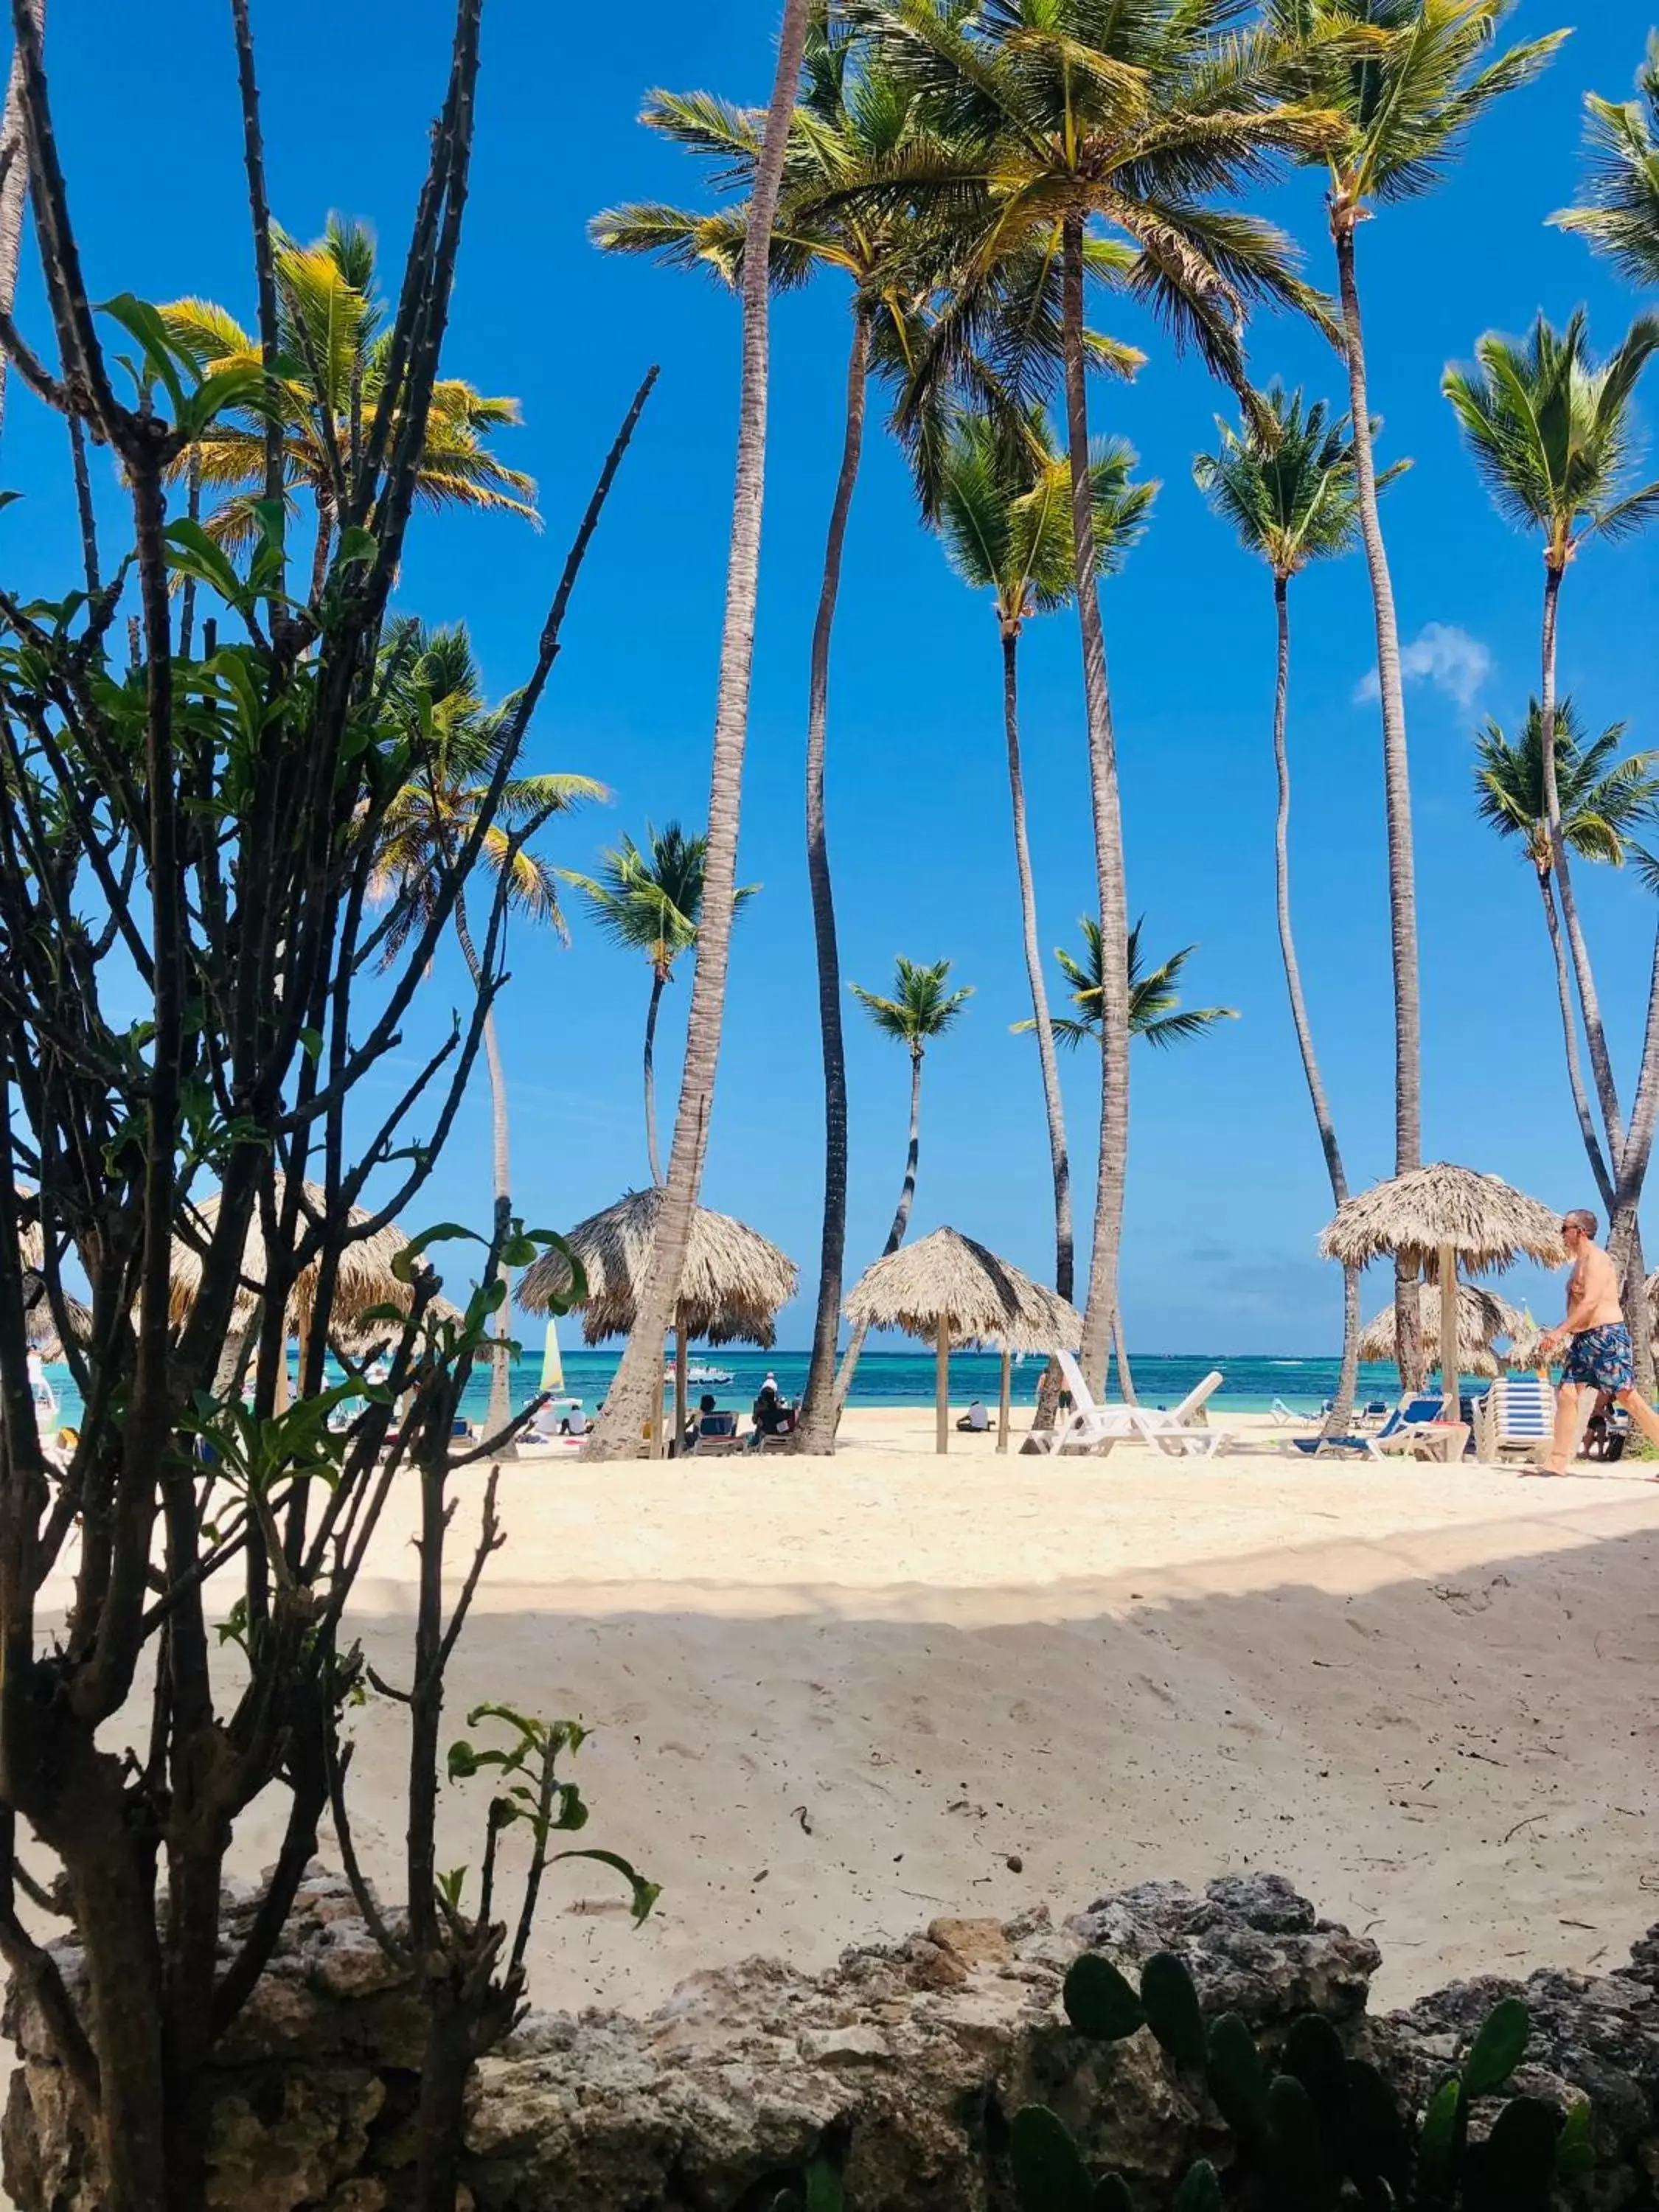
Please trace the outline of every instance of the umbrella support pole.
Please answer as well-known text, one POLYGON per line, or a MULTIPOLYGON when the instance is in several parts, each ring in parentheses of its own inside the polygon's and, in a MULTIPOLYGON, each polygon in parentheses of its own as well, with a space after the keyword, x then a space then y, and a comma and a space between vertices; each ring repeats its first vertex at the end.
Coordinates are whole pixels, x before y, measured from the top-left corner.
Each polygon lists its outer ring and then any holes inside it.
POLYGON ((1441 1306, 1440 1350, 1443 1419, 1453 1422, 1460 1419, 1458 1340, 1457 1253, 1454 1246, 1442 1243, 1438 1252, 1438 1269, 1441 1306))
POLYGON ((1006 1347, 1002 1350, 1000 1364, 999 1418, 997 1451, 1006 1454, 1010 1446, 1012 1352, 1006 1347))
POLYGON ((684 1451, 688 1418, 687 1352, 684 1314, 677 1314, 675 1337, 675 1402, 674 1449, 677 1455, 684 1451))
POLYGON ((941 1316, 937 1325, 936 1355, 936 1449, 939 1455, 948 1455, 950 1419, 949 1365, 951 1326, 948 1317, 941 1316))

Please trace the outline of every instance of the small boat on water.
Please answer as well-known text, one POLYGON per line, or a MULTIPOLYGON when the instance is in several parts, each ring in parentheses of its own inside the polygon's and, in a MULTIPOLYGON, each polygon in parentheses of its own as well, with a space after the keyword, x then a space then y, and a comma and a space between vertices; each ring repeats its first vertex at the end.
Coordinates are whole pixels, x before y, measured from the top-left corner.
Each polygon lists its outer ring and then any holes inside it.
POLYGON ((688 1366, 687 1377, 690 1383, 730 1385, 735 1379, 733 1371, 703 1363, 696 1363, 688 1366))

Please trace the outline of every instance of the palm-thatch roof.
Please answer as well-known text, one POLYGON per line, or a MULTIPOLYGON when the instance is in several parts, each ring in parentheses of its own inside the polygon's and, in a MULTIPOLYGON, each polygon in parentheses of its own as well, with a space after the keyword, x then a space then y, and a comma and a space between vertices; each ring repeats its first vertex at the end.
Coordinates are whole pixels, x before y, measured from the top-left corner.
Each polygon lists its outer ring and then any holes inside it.
POLYGON ((1319 1239, 1322 1253, 1346 1266, 1364 1266, 1383 1255, 1397 1255, 1421 1266, 1435 1261, 1441 1248, 1449 1246, 1470 1270, 1503 1270, 1524 1254, 1550 1267, 1560 1266, 1566 1257, 1557 1212, 1518 1192, 1500 1179, 1448 1163, 1435 1163, 1395 1177, 1346 1200, 1319 1239))
MULTIPOLYGON (((746 1341, 769 1349, 775 1341, 775 1314, 795 1293, 799 1273, 794 1262, 757 1231, 731 1217, 699 1206, 694 1212, 677 1309, 677 1325, 687 1337, 715 1345, 746 1341)), ((656 1188, 630 1193, 566 1232, 587 1278, 587 1294, 582 1306, 584 1340, 590 1345, 630 1333, 635 1325, 638 1292, 648 1273, 664 1193, 656 1188)), ((571 1273, 562 1255, 553 1250, 533 1263, 519 1282, 518 1300, 529 1311, 542 1312, 568 1296, 571 1273)))
MULTIPOLYGON (((27 1343, 46 1361, 56 1361, 63 1358, 63 1347, 44 1278, 31 1268, 26 1268, 21 1282, 27 1343)), ((78 1341, 84 1342, 90 1337, 92 1323, 90 1310, 65 1292, 64 1301, 70 1327, 78 1341)))
POLYGON ((978 1243, 945 1226, 877 1261, 857 1282, 846 1304, 845 1313, 855 1326, 898 1329, 936 1345, 942 1323, 948 1326, 947 1344, 951 1348, 978 1345, 1012 1352, 1042 1352, 1074 1348, 1081 1342, 1082 1318, 1070 1304, 978 1243))
MULTIPOLYGON (((1461 1373, 1495 1377, 1505 1364, 1493 1350, 1500 1338, 1517 1343, 1527 1329, 1523 1316, 1498 1293, 1461 1281, 1457 1285, 1457 1359, 1461 1373)), ((1359 1340, 1359 1358, 1368 1362, 1394 1364, 1396 1359, 1396 1308, 1391 1304, 1366 1324, 1359 1340)), ((1419 1285, 1421 1339, 1431 1370, 1437 1365, 1442 1319, 1439 1288, 1426 1283, 1419 1285)))
MULTIPOLYGON (((408 1234, 393 1223, 346 1246, 339 1255, 331 1317, 345 1333, 359 1314, 380 1304, 393 1304, 408 1310, 411 1289, 392 1272, 392 1262, 409 1243, 408 1234)), ((175 1325, 183 1322, 202 1279, 202 1258, 198 1253, 176 1238, 173 1250, 170 1312, 175 1325)), ((262 1291, 266 1273, 266 1254, 259 1210, 255 1206, 242 1255, 238 1305, 246 1311, 262 1291)), ((296 1277, 289 1298, 288 1318, 290 1331, 302 1337, 309 1332, 319 1267, 315 1260, 296 1277)), ((204 1240, 210 1236, 220 1203, 216 1194, 202 1201, 196 1210, 204 1240)), ((307 1182, 304 1190, 314 1211, 322 1212, 326 1195, 319 1187, 307 1182)), ((362 1224, 374 1218, 363 1209, 353 1207, 347 1217, 353 1224, 362 1224)), ((307 1224, 303 1214, 295 1228, 302 1237, 307 1224)), ((277 1178, 276 1203, 282 1205, 282 1181, 277 1178)))
POLYGON ((33 1186, 21 1182, 14 1185, 15 1197, 20 1210, 27 1216, 19 1225, 19 1243, 21 1256, 25 1268, 38 1270, 44 1263, 44 1240, 40 1221, 36 1191, 33 1186))

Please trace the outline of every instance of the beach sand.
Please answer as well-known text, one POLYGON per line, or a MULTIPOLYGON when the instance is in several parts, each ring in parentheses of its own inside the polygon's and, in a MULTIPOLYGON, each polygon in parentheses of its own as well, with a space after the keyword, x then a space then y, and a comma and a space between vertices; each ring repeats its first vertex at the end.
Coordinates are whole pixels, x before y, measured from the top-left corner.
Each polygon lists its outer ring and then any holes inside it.
MULTIPOLYGON (((664 1886, 653 1918, 632 1929, 611 1875, 589 1865, 550 1873, 532 1957, 536 2002, 652 2004, 687 1973, 763 1951, 816 1968, 857 1940, 902 1935, 941 1912, 1002 1915, 1045 1899, 1059 1914, 1137 1881, 1268 1868, 1383 1948, 1379 1997, 1399 2002, 1463 1972, 1616 1961, 1658 1914, 1659 1487, 1636 1465, 1552 1484, 1470 1465, 1292 1464, 1266 1451, 1182 1462, 1122 1446, 1104 1460, 997 1456, 987 1439, 955 1437, 948 1461, 933 1456, 931 1411, 855 1413, 834 1461, 772 1455, 656 1465, 520 1464, 501 1473, 507 1547, 492 1562, 455 1663, 447 1741, 474 1701, 496 1698, 595 1729, 574 1765, 592 1812, 580 1842, 623 1851, 664 1886)), ((353 1800, 367 1868, 395 1896, 405 1742, 401 1710, 379 1698, 354 1717, 353 1800)), ((377 1668, 404 1680, 413 1605, 412 1493, 395 1497, 360 1585, 352 1618, 377 1668)), ((478 1864, 483 1782, 446 1792, 441 1865, 478 1864)), ((276 1792, 243 1824, 237 1857, 248 1873, 273 1858, 285 1800, 276 1792)), ((483 1476, 461 1474, 452 1564, 465 1567, 483 1476)))

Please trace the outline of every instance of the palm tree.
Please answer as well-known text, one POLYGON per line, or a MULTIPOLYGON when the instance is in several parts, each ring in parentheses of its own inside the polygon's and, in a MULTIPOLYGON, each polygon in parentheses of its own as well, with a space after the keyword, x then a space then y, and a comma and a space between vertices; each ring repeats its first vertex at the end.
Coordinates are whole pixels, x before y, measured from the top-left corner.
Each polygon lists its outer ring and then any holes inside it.
MULTIPOLYGON (((1292 932, 1289 862, 1290 778, 1286 737, 1290 655, 1289 585, 1309 564, 1347 554, 1359 540, 1356 459, 1346 419, 1333 420, 1323 401, 1304 407, 1301 391, 1289 396, 1276 383, 1264 397, 1272 433, 1249 418, 1239 433, 1219 421, 1220 451, 1195 459, 1194 477, 1219 517, 1232 525, 1244 547, 1267 563, 1272 574, 1277 624, 1277 674, 1273 721, 1273 749, 1278 793, 1275 830, 1276 904, 1281 956, 1302 1063, 1336 1206, 1348 1197, 1348 1185, 1332 1114, 1314 1046, 1292 932)), ((1327 1433, 1340 1434, 1348 1423, 1357 1386, 1360 1323, 1360 1271, 1345 1270, 1342 1366, 1327 1433)), ((1400 463, 1380 480, 1385 483, 1407 465, 1400 463)))
MULTIPOLYGON (((661 1419, 661 1351, 678 1291, 702 1167, 720 1042, 732 929, 737 902, 736 868, 755 622, 765 466, 769 349, 769 272, 763 258, 745 256, 742 273, 743 332, 737 461, 712 763, 702 916, 689 1011, 687 1047, 668 1170, 648 1273, 637 1297, 635 1327, 626 1346, 589 1451, 597 1457, 636 1455, 647 1419, 661 1419)), ((775 81, 744 224, 769 239, 773 231, 808 24, 808 0, 785 0, 775 81)))
MULTIPOLYGON (((922 966, 897 955, 892 995, 872 994, 854 981, 849 988, 882 1033, 905 1045, 910 1054, 911 1074, 909 1135, 905 1170, 897 1206, 882 1257, 896 1251, 904 1240, 915 1197, 919 1156, 920 1114, 923 1060, 928 1043, 953 1027, 972 992, 972 986, 948 990, 949 959, 922 966)), ((833 1393, 836 1425, 839 1425, 868 1331, 867 1323, 856 1326, 836 1376, 833 1393)))
MULTIPOLYGON (((331 214, 324 239, 303 246, 279 234, 273 241, 280 347, 289 368, 279 387, 289 506, 301 488, 313 497, 319 518, 312 574, 313 596, 322 589, 338 516, 354 495, 363 459, 363 432, 383 392, 389 337, 376 288, 374 241, 368 229, 331 214)), ((516 399, 486 397, 461 379, 439 378, 434 386, 416 495, 427 504, 512 512, 536 522, 533 480, 501 462, 486 444, 487 433, 521 419, 516 399)), ((264 420, 254 409, 231 409, 218 416, 179 462, 179 473, 193 467, 204 486, 228 494, 204 526, 228 550, 246 547, 258 537, 264 466, 264 420)), ((168 330, 204 369, 262 363, 259 342, 213 301, 185 297, 161 309, 168 330)))
MULTIPOLYGON (((1360 526, 1374 610, 1383 754, 1395 1020, 1395 1170, 1418 1166, 1421 1152, 1420 998, 1407 725, 1395 604, 1378 508, 1373 427, 1356 260, 1357 230, 1378 208, 1419 196, 1437 184, 1468 129, 1496 99, 1534 77, 1567 33, 1553 33, 1484 60, 1515 0, 1269 0, 1268 20, 1279 34, 1309 42, 1322 97, 1342 117, 1343 129, 1323 152, 1328 176, 1328 210, 1339 279, 1360 526)), ((1403 1379, 1409 1388, 1421 1383, 1419 1303, 1407 1269, 1396 1270, 1396 1325, 1403 1379)))
MULTIPOLYGON (((1012 440, 988 415, 957 414, 945 440, 937 492, 937 525, 952 568, 971 589, 991 592, 1001 647, 1004 720, 1025 962, 1042 1071, 1054 1194, 1057 1291, 1069 1301, 1074 1288, 1073 1231, 1063 1104, 1042 966, 1035 887, 1030 853, 1019 727, 1018 674, 1019 642, 1026 621, 1065 605, 1074 594, 1074 570, 1068 462, 1038 408, 1026 416, 1023 436, 1012 440)), ((1130 482, 1136 456, 1125 444, 1097 444, 1091 459, 1093 530, 1097 566, 1109 572, 1120 565, 1146 524, 1158 486, 1130 482)))
MULTIPOLYGON (((398 900, 383 951, 388 962, 424 927, 463 848, 471 836, 510 732, 516 700, 487 707, 476 658, 465 624, 428 630, 413 618, 395 624, 382 654, 391 716, 410 745, 410 778, 387 806, 378 840, 377 882, 381 894, 398 900)), ((508 778, 479 848, 482 863, 506 884, 508 908, 563 933, 554 872, 521 841, 549 817, 608 795, 604 786, 580 775, 545 774, 508 778)), ((492 1103, 494 1186, 497 1200, 511 1198, 507 1101, 494 1004, 485 1012, 483 1032, 492 1103)), ((511 1416, 509 1299, 498 1312, 489 1416, 492 1431, 504 1426, 511 1416)), ((452 911, 456 938, 475 987, 488 981, 471 929, 464 889, 457 891, 452 911)))
MULTIPOLYGON (((1159 1049, 1206 1034, 1222 1020, 1237 1018, 1237 1010, 1224 1006, 1184 1008, 1180 1004, 1181 978, 1195 945, 1178 950, 1153 969, 1144 967, 1141 949, 1142 916, 1128 931, 1126 964, 1128 1032, 1159 1049)), ((1053 1024, 1055 1039, 1072 1050, 1091 1039, 1109 1050, 1104 1012, 1108 1000, 1104 941, 1098 922, 1086 915, 1079 918, 1084 946, 1082 959, 1057 946, 1054 955, 1068 988, 1069 1002, 1079 1011, 1073 1015, 1056 1018, 1053 1024)), ((1121 1389, 1127 1402, 1135 1402, 1119 1300, 1115 1304, 1109 1322, 1121 1389)), ((1032 1031, 1035 1022, 1025 1019, 1012 1026, 1015 1034, 1032 1031)))
MULTIPOLYGON (((20 50, 14 57, 0 121, 0 161, 6 164, 0 178, 0 313, 9 318, 14 308, 29 184, 29 161, 22 106, 22 56, 20 50)), ((3 428, 9 356, 0 347, 0 425, 3 428)), ((30 0, 36 38, 44 33, 45 0, 30 0)))
MULTIPOLYGON (((1541 537, 1545 573, 1541 628, 1540 727, 1555 729, 1559 599, 1568 569, 1587 543, 1632 536, 1659 514, 1659 481, 1632 488, 1637 441, 1633 398, 1642 373, 1659 349, 1659 315, 1642 315, 1613 354, 1598 366, 1589 353, 1587 319, 1581 310, 1558 332, 1540 313, 1524 343, 1490 333, 1478 343, 1474 368, 1448 367, 1443 382, 1475 465, 1501 514, 1541 537)), ((1622 1255, 1631 1252, 1640 1186, 1626 1187, 1626 1133, 1594 973, 1576 902, 1557 785, 1555 746, 1540 744, 1541 782, 1555 878, 1607 1144, 1613 1192, 1612 1238, 1622 1255)))
POLYGON ((1585 100, 1589 161, 1585 183, 1585 203, 1550 217, 1553 224, 1585 238, 1595 249, 1607 255, 1627 277, 1638 284, 1659 285, 1659 33, 1650 33, 1645 58, 1635 81, 1639 99, 1619 105, 1589 94, 1585 100))
POLYGON ((1103 9, 1091 0, 995 0, 969 14, 951 0, 859 0, 858 18, 880 41, 896 76, 926 95, 948 142, 983 150, 977 161, 896 161, 868 182, 877 196, 906 194, 954 236, 954 264, 918 389, 978 337, 985 299, 1008 254, 1040 246, 1057 259, 1061 275, 1060 342, 1100 925, 1110 946, 1101 1015, 1106 1030, 1091 1273, 1081 1360, 1086 1376, 1099 1386, 1114 1308, 1127 1146, 1127 918, 1116 755, 1093 533, 1083 294, 1091 225, 1104 224, 1122 261, 1122 282, 1225 378, 1246 382, 1241 331, 1249 303, 1267 299, 1315 310, 1315 298, 1293 274, 1290 241, 1261 218, 1216 204, 1269 171, 1279 154, 1321 149, 1336 123, 1288 98, 1293 58, 1280 40, 1227 36, 1232 0, 1146 0, 1103 9))
MULTIPOLYGON (((848 1160, 848 1108, 839 954, 827 834, 825 776, 831 644, 848 522, 861 461, 870 374, 904 378, 913 365, 921 321, 915 226, 896 199, 848 197, 848 183, 909 159, 939 160, 938 137, 920 100, 888 69, 883 54, 824 11, 816 11, 808 28, 799 95, 786 153, 781 209, 771 232, 769 268, 774 289, 793 289, 827 269, 851 283, 852 324, 838 475, 832 501, 810 659, 805 793, 808 873, 812 904, 825 1094, 825 1174, 819 1274, 812 1346, 797 1432, 806 1450, 829 1448, 844 1266, 848 1160)), ((670 266, 705 270, 729 287, 741 283, 748 204, 706 213, 649 202, 609 210, 593 220, 590 233, 604 250, 647 255, 670 266)), ((657 93, 647 103, 644 123, 703 157, 717 189, 752 191, 764 117, 708 94, 657 93)), ((1040 304, 1053 272, 1028 266, 1014 282, 1003 333, 1018 327, 1027 346, 1042 343, 1040 304)), ((1139 360, 1131 349, 1104 349, 1120 368, 1139 360)), ((1000 360, 1004 386, 1018 378, 1018 360, 1000 360)))
MULTIPOLYGON (((1580 1067, 1571 987, 1554 896, 1554 861, 1543 755, 1541 708, 1534 698, 1519 738, 1511 741, 1492 720, 1476 737, 1478 812, 1504 838, 1519 838, 1536 878, 1555 969, 1570 1084, 1585 1150, 1604 1207, 1611 1216, 1615 1192, 1602 1143, 1594 1121, 1580 1067)), ((1632 833, 1659 800, 1659 754, 1646 751, 1620 758, 1626 726, 1618 722, 1589 741, 1571 699, 1563 698, 1555 708, 1554 778, 1562 843, 1577 858, 1620 866, 1636 848, 1632 833)))
MULTIPOLYGON (((702 905, 707 838, 686 835, 676 821, 659 831, 647 823, 643 848, 625 834, 617 848, 602 850, 596 877, 562 869, 558 873, 583 893, 597 924, 614 942, 626 949, 644 953, 651 966, 653 980, 645 1025, 643 1073, 647 1148, 653 1184, 663 1183, 657 1140, 654 1083, 654 1042, 661 999, 679 957, 696 945, 702 905)), ((761 886, 740 886, 734 893, 734 915, 761 886)))

